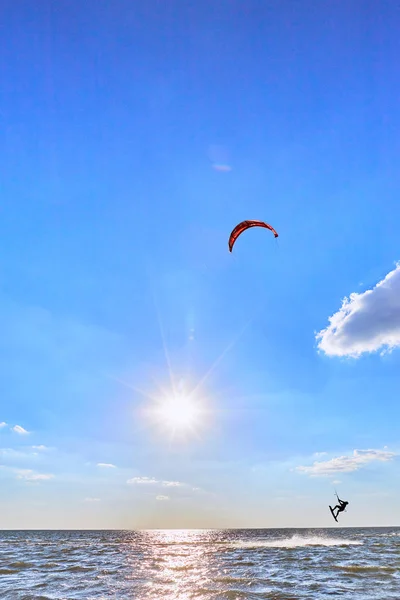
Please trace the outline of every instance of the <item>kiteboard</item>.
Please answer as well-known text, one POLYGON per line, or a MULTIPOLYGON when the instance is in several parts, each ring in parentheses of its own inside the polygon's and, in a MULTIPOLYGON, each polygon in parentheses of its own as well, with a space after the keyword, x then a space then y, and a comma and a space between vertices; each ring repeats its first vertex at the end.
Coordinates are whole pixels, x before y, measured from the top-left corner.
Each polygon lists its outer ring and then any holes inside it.
POLYGON ((329 505, 330 510, 332 514, 332 515, 336 522, 338 522, 336 517, 331 506, 329 505))

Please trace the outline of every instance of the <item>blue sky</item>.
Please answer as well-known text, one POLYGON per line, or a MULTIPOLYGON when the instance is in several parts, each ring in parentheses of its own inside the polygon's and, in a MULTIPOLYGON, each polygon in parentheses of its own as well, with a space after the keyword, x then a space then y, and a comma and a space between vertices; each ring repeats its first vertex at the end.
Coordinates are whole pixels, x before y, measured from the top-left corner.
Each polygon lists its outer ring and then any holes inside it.
POLYGON ((327 505, 334 503, 334 486, 351 503, 342 525, 400 525, 399 456, 400 310, 398 299, 400 251, 398 233, 400 176, 398 167, 400 16, 395 2, 310 2, 231 0, 168 3, 95 0, 80 2, 3 2, 1 85, 0 340, 0 528, 210 527, 332 526, 327 505), (175 385, 204 411, 194 427, 172 437, 170 428, 148 416, 155 402, 172 395, 170 371, 175 385), (278 241, 265 229, 244 232, 230 255, 227 244, 230 231, 242 219, 265 219, 279 231, 278 241))

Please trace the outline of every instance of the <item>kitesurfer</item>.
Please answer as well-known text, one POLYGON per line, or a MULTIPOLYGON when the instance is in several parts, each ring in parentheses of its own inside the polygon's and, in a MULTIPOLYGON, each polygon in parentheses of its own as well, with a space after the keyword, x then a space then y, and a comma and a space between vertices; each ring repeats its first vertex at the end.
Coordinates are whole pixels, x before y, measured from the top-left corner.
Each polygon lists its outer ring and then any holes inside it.
POLYGON ((344 511, 349 503, 349 502, 341 500, 336 494, 338 502, 338 503, 334 508, 330 507, 333 517, 334 517, 336 521, 337 519, 338 514, 344 511), (336 516, 334 512, 337 508, 337 511, 336 516))

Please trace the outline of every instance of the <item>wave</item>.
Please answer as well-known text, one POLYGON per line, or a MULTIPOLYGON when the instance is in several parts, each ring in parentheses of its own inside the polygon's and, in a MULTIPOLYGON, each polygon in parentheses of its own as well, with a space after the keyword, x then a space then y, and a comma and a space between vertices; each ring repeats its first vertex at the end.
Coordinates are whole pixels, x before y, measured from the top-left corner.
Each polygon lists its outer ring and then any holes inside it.
POLYGON ((63 571, 70 572, 78 572, 76 573, 83 572, 92 571, 93 569, 93 567, 87 567, 79 565, 74 565, 72 566, 64 568, 63 571))
POLYGON ((327 547, 336 546, 343 546, 362 545, 364 542, 357 540, 352 540, 341 538, 334 538, 318 536, 306 536, 294 535, 289 538, 283 538, 272 540, 265 540, 243 541, 234 543, 233 546, 237 548, 244 549, 271 548, 292 548, 312 546, 323 546, 327 547))
POLYGON ((389 574, 396 573, 398 569, 394 566, 380 565, 364 565, 350 564, 348 565, 332 565, 331 568, 347 572, 354 573, 362 573, 360 574, 369 573, 387 573, 389 574))
POLYGON ((0 575, 4 575, 13 574, 17 573, 17 571, 13 569, 5 568, 0 568, 0 575))
POLYGON ((17 561, 12 563, 8 566, 11 568, 20 570, 21 569, 28 569, 34 566, 34 564, 29 562, 21 561, 17 561))

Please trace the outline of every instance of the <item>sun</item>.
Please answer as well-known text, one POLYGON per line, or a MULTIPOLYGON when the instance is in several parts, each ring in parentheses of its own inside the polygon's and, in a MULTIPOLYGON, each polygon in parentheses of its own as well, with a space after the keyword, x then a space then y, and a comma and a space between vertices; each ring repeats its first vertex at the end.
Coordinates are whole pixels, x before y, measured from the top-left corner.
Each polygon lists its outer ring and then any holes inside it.
POLYGON ((186 430, 194 427, 199 420, 201 411, 198 405, 194 401, 187 397, 181 396, 164 399, 155 410, 156 415, 171 429, 182 430, 186 430))
POLYGON ((204 403, 196 399, 189 395, 182 394, 178 392, 159 398, 149 410, 149 415, 156 424, 173 435, 185 435, 198 432, 198 431, 204 423, 205 411, 204 403))

